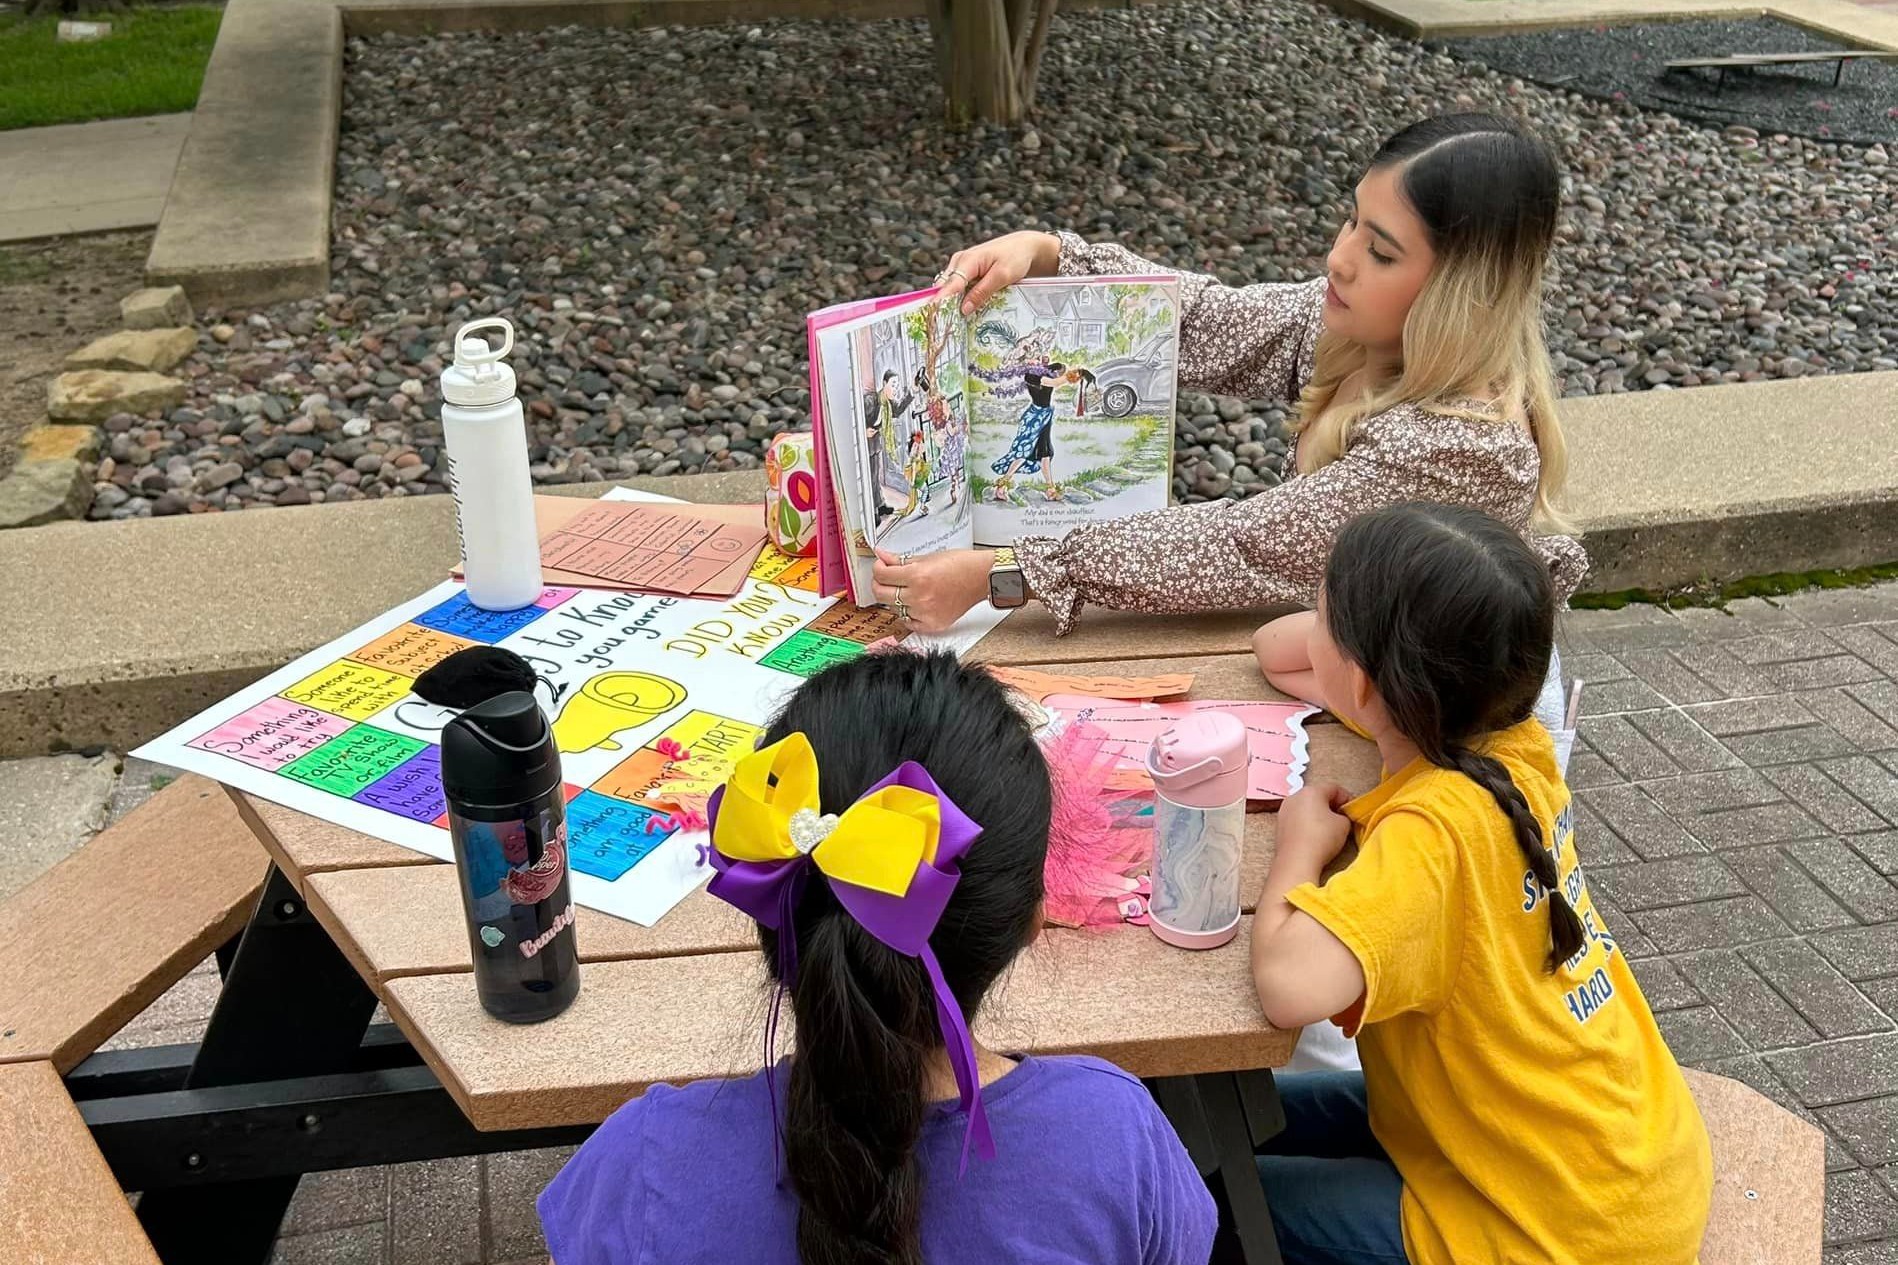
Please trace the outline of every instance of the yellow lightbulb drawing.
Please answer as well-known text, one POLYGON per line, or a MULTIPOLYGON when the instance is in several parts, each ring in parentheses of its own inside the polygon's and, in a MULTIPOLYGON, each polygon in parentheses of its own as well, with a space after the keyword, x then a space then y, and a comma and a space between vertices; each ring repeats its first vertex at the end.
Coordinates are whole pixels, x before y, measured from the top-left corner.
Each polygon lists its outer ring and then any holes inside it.
POLYGON ((596 748, 612 751, 621 749, 610 735, 652 720, 686 699, 686 690, 674 681, 644 672, 603 673, 591 679, 567 703, 552 727, 559 751, 568 755, 596 748))

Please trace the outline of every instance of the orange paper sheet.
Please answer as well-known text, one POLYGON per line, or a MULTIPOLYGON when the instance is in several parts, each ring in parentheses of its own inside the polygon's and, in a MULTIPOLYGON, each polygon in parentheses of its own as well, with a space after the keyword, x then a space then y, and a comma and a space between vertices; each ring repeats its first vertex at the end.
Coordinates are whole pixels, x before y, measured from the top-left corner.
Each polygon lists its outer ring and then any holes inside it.
POLYGON ((1119 676, 1094 676, 1044 672, 1039 670, 991 665, 989 672, 1005 684, 1021 691, 1038 703, 1055 694, 1088 695, 1102 698, 1126 700, 1150 700, 1184 695, 1190 690, 1195 676, 1190 673, 1173 673, 1141 677, 1119 676))
MULTIPOLYGON (((575 498, 537 495, 534 499, 537 525, 540 540, 562 530, 590 509, 618 504, 652 507, 650 503, 600 501, 575 498)), ((684 596, 722 599, 738 592, 750 577, 761 550, 731 563, 703 587, 684 596)), ((689 511, 701 518, 745 529, 763 523, 764 510, 762 504, 693 504, 689 511)), ((550 587, 602 588, 641 591, 644 587, 543 563, 543 583, 550 587)), ((455 579, 464 577, 458 565, 451 571, 455 579)))
MULTIPOLYGON (((719 521, 683 506, 593 501, 562 526, 540 534, 542 565, 631 588, 685 595, 721 591, 714 583, 734 567, 742 567, 747 575, 767 539, 762 525, 743 526, 719 521)), ((735 593, 742 584, 742 577, 721 595, 735 593)))

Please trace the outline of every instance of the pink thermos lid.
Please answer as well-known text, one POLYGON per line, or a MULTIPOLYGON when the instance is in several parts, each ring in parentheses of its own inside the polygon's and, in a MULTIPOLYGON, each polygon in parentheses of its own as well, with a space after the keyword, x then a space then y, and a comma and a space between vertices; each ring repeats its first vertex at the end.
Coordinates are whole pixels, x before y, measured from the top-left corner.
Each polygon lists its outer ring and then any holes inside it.
POLYGON ((1248 780, 1249 747, 1246 729, 1238 719, 1224 712, 1200 711, 1183 718, 1152 742, 1146 767, 1157 789, 1170 800, 1185 807, 1205 809, 1221 808, 1245 798, 1248 780))

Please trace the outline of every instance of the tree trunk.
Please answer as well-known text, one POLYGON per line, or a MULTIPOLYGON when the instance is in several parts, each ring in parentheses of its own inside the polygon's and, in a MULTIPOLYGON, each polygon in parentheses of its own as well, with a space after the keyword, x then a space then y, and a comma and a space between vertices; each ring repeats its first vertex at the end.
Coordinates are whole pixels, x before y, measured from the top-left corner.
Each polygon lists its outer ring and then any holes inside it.
POLYGON ((946 59, 939 50, 939 65, 947 64, 943 85, 950 121, 958 125, 977 121, 1010 125, 1021 122, 1025 112, 1006 4, 1009 0, 935 0, 933 7, 943 14, 936 22, 939 43, 944 33, 949 37, 946 59))
POLYGON ((1059 0, 1038 0, 1032 34, 1022 49, 1018 42, 1017 79, 1024 112, 1032 112, 1035 104, 1039 72, 1049 29, 1059 0))
POLYGON ((951 0, 931 0, 928 6, 928 15, 932 30, 932 38, 938 81, 947 96, 951 81, 951 50, 953 46, 953 36, 950 18, 951 0))
MULTIPOLYGON (((947 336, 946 323, 940 320, 940 306, 932 304, 924 310, 926 386, 926 400, 933 406, 942 401, 942 394, 938 376, 938 366, 947 336)), ((934 411, 933 407, 929 410, 933 421, 934 411)))

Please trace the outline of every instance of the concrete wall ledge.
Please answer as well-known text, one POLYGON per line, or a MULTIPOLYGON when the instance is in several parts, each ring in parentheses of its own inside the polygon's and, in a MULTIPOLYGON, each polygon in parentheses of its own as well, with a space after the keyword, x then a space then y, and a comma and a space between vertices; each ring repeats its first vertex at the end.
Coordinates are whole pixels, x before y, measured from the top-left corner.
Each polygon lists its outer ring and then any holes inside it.
POLYGON ((1870 48, 1898 49, 1898 13, 1882 11, 1846 0, 1784 0, 1749 4, 1726 0, 1483 0, 1326 0, 1336 9, 1417 39, 1441 39, 1504 34, 1570 27, 1689 20, 1776 18, 1852 44, 1870 48))
MULTIPOLYGON (((0 533, 0 646, 0 758, 103 745, 124 750, 446 577, 455 555, 452 501, 433 496, 188 517, 55 525, 0 533)), ((1855 566, 1898 559, 1898 372, 1568 400, 1562 404, 1574 460, 1569 499, 1594 561, 1591 590, 1671 586, 1764 573, 1855 566)), ((754 472, 628 481, 632 486, 706 502, 740 503, 762 499, 762 475, 754 472)), ((565 495, 598 495, 597 485, 547 489, 565 495)))

